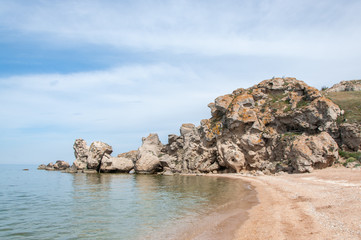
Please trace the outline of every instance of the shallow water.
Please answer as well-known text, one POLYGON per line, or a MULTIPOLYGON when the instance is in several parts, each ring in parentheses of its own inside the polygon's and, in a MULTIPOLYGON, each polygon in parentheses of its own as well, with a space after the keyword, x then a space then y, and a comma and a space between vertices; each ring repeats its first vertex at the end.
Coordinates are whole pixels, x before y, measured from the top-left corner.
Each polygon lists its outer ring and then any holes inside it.
POLYGON ((36 170, 36 166, 2 165, 2 172, 0 176, 0 239, 178 239, 183 238, 206 239, 226 231, 234 231, 228 226, 239 224, 239 219, 245 216, 245 211, 250 205, 252 192, 247 184, 241 181, 223 178, 192 176, 129 175, 125 174, 70 174, 58 172, 36 170), (24 168, 29 168, 29 171, 23 171, 24 168))

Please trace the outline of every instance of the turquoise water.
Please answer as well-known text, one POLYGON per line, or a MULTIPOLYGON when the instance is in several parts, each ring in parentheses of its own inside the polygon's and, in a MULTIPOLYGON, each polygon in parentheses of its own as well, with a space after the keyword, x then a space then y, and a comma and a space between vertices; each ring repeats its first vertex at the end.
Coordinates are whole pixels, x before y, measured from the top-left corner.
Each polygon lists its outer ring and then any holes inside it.
POLYGON ((0 239, 180 239, 184 236, 199 236, 195 239, 209 239, 206 235, 217 229, 214 225, 224 220, 225 222, 235 216, 242 218, 250 200, 251 191, 246 183, 236 180, 221 178, 198 176, 169 176, 147 175, 105 174, 72 174, 50 171, 35 170, 37 166, 1 165, 2 172, 0 176, 0 239), (23 171, 24 168, 29 168, 29 171, 23 171))

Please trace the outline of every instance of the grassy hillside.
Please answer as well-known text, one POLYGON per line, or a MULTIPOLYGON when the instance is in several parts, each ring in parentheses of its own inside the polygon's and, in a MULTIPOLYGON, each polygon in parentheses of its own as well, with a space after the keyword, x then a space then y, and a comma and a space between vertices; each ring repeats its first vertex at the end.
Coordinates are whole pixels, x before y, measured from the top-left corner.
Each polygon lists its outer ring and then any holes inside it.
POLYGON ((344 92, 334 92, 326 93, 325 96, 329 98, 335 103, 343 110, 345 111, 344 118, 345 119, 340 119, 340 121, 344 121, 345 120, 347 122, 352 123, 356 122, 361 123, 361 91, 346 91, 344 92))

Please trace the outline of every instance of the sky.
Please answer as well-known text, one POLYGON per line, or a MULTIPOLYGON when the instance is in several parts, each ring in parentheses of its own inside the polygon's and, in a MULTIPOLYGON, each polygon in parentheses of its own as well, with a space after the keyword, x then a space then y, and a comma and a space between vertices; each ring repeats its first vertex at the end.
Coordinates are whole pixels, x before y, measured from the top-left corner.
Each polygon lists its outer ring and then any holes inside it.
POLYGON ((361 1, 357 0, 286 0, 236 0, 208 1, 112 0, 31 0, 0 0, 0 153, 0 163, 12 164, 37 164, 53 162, 57 160, 74 161, 73 142, 78 138, 83 138, 89 145, 94 141, 104 141, 113 147, 114 155, 136 149, 141 145, 141 139, 151 133, 158 133, 163 144, 167 143, 167 134, 178 134, 181 123, 192 123, 199 126, 200 120, 211 117, 207 105, 217 97, 229 93, 238 88, 247 88, 272 77, 295 77, 316 88, 329 87, 342 80, 361 79, 361 1))

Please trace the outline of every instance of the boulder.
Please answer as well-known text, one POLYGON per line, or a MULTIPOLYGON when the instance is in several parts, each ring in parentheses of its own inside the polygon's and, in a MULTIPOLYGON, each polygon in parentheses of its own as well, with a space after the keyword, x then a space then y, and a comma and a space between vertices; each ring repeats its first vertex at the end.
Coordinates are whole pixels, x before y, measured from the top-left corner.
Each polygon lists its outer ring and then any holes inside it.
POLYGON ((54 169, 54 165, 52 162, 50 163, 46 166, 45 170, 52 171, 56 169, 54 169))
POLYGON ((72 166, 64 170, 63 172, 68 173, 77 173, 78 171, 77 167, 73 164, 72 166))
POLYGON ((339 158, 338 153, 338 145, 330 135, 326 132, 322 132, 322 133, 315 135, 310 136, 305 134, 306 135, 297 136, 292 143, 290 152, 289 157, 291 164, 294 169, 296 173, 310 172, 314 169, 318 169, 328 167, 330 166, 339 158))
POLYGON ((47 166, 44 164, 40 164, 37 169, 40 170, 45 170, 47 166))
POLYGON ((158 135, 156 134, 151 134, 147 137, 142 139, 142 145, 138 150, 138 154, 136 162, 134 167, 136 172, 139 173, 153 173, 157 171, 160 166, 160 158, 161 150, 163 146, 159 139, 158 135))
POLYGON ((57 170, 64 170, 70 167, 69 163, 65 162, 67 161, 57 160, 55 164, 53 166, 54 169, 57 170))
POLYGON ((110 156, 111 155, 105 154, 101 162, 100 171, 109 173, 112 172, 127 173, 134 168, 134 164, 132 160, 130 158, 120 157, 112 157, 110 156))
POLYGON ((113 150, 112 151, 112 147, 105 143, 98 141, 96 141, 92 143, 89 148, 89 155, 87 159, 87 169, 91 169, 98 170, 100 166, 102 159, 105 154, 111 154, 113 150))
POLYGON ((86 141, 82 139, 76 139, 74 144, 73 146, 75 158, 76 159, 73 164, 77 169, 82 170, 86 168, 87 166, 87 161, 89 154, 89 146, 87 146, 86 141))

